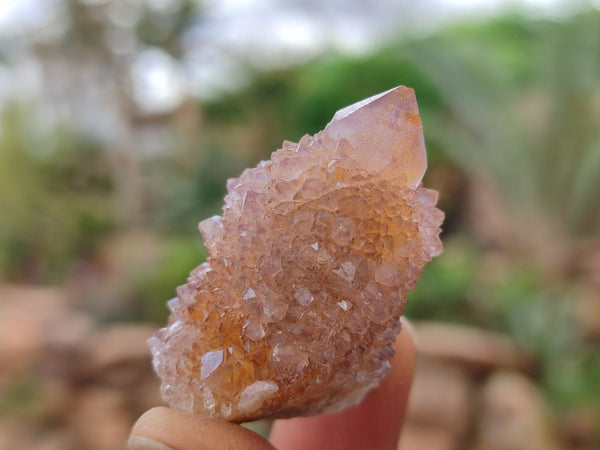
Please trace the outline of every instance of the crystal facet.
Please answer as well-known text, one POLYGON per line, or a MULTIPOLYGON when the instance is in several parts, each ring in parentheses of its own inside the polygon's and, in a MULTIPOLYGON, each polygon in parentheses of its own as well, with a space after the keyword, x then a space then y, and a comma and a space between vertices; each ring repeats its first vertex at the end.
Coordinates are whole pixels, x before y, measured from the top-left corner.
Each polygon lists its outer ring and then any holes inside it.
POLYGON ((187 283, 177 289, 178 298, 168 302, 172 313, 167 327, 158 331, 149 341, 154 358, 154 367, 162 381, 162 396, 173 408, 238 421, 305 415, 337 411, 360 401, 387 374, 407 290, 413 287, 424 264, 442 251, 439 235, 443 214, 435 208, 437 193, 420 185, 427 164, 422 129, 413 90, 401 86, 340 110, 324 130, 313 136, 304 136, 297 145, 287 141, 268 160, 228 181, 222 217, 216 216, 199 223, 209 255, 208 261, 192 271, 187 283))

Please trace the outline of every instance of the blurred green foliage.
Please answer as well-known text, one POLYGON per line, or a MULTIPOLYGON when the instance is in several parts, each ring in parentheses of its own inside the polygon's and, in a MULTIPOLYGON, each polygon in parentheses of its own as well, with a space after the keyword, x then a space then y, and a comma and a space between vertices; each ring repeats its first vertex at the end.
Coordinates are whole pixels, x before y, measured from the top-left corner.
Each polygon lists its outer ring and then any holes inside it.
POLYGON ((422 69, 444 100, 447 111, 436 111, 430 117, 430 136, 445 144, 445 152, 471 174, 488 177, 502 195, 514 218, 526 229, 532 220, 544 220, 565 239, 598 234, 600 229, 600 130, 598 126, 600 85, 600 60, 599 11, 590 11, 570 18, 562 23, 530 20, 517 17, 500 18, 481 26, 458 26, 448 32, 414 43, 410 51, 416 66, 422 69))
POLYGON ((600 405, 600 388, 597 381, 600 377, 600 353, 595 342, 589 342, 581 335, 580 328, 573 314, 574 295, 566 285, 559 283, 551 283, 528 265, 514 261, 505 255, 487 252, 462 235, 446 239, 444 254, 427 264, 419 280, 416 290, 409 292, 405 315, 414 320, 435 320, 450 321, 508 333, 525 349, 539 360, 542 383, 555 403, 565 408, 583 404, 596 408, 600 405))
POLYGON ((72 135, 67 129, 41 131, 30 125, 32 110, 26 107, 10 106, 2 110, 0 118, 0 209, 2 213, 0 224, 0 279, 27 279, 38 282, 58 281, 63 279, 75 262, 92 254, 102 236, 111 230, 115 222, 112 206, 112 180, 105 150, 84 138, 72 135))
POLYGON ((36 416, 43 407, 42 388, 39 382, 39 379, 31 375, 22 375, 12 377, 5 381, 0 388, 0 412, 15 417, 25 419, 30 419, 36 416))
POLYGON ((241 154, 236 157, 236 149, 224 149, 223 144, 208 137, 199 144, 194 143, 180 157, 175 157, 171 154, 162 155, 145 163, 145 177, 148 181, 149 200, 146 205, 146 220, 149 225, 166 235, 196 233, 198 221, 203 218, 220 213, 226 191, 225 181, 240 174, 251 162, 241 154))
POLYGON ((136 30, 141 42, 146 45, 160 47, 166 50, 174 56, 181 56, 181 44, 180 39, 186 24, 193 16, 198 14, 197 8, 200 8, 200 2, 192 0, 183 0, 178 4, 174 4, 178 7, 169 7, 168 3, 165 7, 152 7, 150 3, 142 5, 143 11, 142 15, 137 24, 136 30))
POLYGON ((165 319, 165 301, 175 296, 174 288, 179 285, 184 284, 191 269, 207 258, 207 253, 202 244, 202 240, 195 236, 187 238, 179 238, 165 239, 160 242, 158 255, 151 270, 136 279, 130 281, 131 296, 137 300, 134 305, 135 319, 141 318, 159 322, 165 319))
MULTIPOLYGON (((422 111, 442 108, 441 97, 433 85, 397 47, 386 47, 362 58, 352 58, 341 55, 327 55, 303 67, 271 72, 257 72, 253 74, 253 81, 249 87, 218 100, 204 105, 203 109, 210 123, 219 126, 225 124, 233 125, 250 121, 250 117, 259 117, 269 125, 267 143, 271 144, 262 150, 262 157, 267 157, 273 149, 278 147, 283 139, 298 140, 305 134, 315 134, 327 124, 335 111, 349 104, 401 84, 412 87, 417 93, 419 106, 422 111)), ((435 150, 429 149, 430 157, 437 158, 435 150)))

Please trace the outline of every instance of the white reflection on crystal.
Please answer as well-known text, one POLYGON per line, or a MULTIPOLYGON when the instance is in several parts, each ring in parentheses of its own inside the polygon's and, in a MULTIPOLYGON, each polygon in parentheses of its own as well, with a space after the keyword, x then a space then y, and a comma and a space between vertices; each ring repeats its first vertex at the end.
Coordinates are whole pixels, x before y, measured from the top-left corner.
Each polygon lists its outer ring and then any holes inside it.
POLYGON ((343 263, 342 263, 340 267, 337 269, 333 270, 333 274, 334 273, 345 279, 350 282, 352 282, 353 281, 356 269, 352 263, 353 262, 347 261, 343 263))
POLYGON ((173 298, 167 301, 167 306, 170 311, 170 312, 174 312, 177 308, 178 300, 180 300, 176 297, 173 298))
POLYGON ((200 378, 202 379, 206 378, 212 374, 219 366, 223 360, 223 350, 216 350, 207 353, 202 356, 201 361, 201 371, 200 378))
POLYGON ((182 320, 178 320, 174 322, 167 328, 167 331, 165 339, 167 339, 173 336, 179 331, 183 329, 184 324, 182 320))
POLYGON ((347 311, 351 308, 351 304, 345 300, 342 300, 336 304, 345 311, 347 311))
POLYGON ((244 335, 251 340, 256 341, 260 340, 265 336, 266 332, 265 328, 260 322, 252 321, 247 323, 244 327, 244 335))
POLYGON ((256 295, 253 289, 251 288, 249 288, 246 292, 243 297, 243 300, 248 300, 256 297, 256 295))
POLYGON ((269 381, 256 381, 256 382, 246 387, 241 394, 238 406, 240 409, 250 412, 259 408, 263 402, 274 395, 279 389, 276 383, 269 381))
POLYGON ((232 411, 232 407, 231 403, 227 402, 221 405, 221 414, 226 418, 230 416, 232 411))
POLYGON ((311 303, 314 299, 314 297, 310 291, 310 290, 305 287, 301 286, 303 287, 298 288, 295 293, 295 298, 301 305, 305 306, 311 303))

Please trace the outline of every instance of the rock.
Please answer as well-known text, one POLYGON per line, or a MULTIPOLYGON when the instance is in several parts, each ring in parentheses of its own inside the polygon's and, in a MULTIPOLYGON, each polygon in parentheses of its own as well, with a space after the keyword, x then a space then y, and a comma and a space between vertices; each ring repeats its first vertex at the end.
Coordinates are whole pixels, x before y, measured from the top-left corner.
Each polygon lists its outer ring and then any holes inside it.
POLYGON ((597 238, 588 242, 582 242, 581 248, 579 250, 573 258, 573 262, 578 266, 577 269, 583 279, 590 284, 592 284, 599 288, 600 288, 600 239, 597 238))
POLYGON ((69 436, 59 430, 34 430, 31 426, 16 420, 3 420, 0 417, 0 450, 26 449, 29 450, 65 450, 78 448, 69 437, 69 436))
POLYGON ((120 391, 107 388, 89 388, 81 393, 72 413, 69 429, 77 448, 89 450, 111 450, 123 448, 135 419, 127 411, 125 406, 126 396, 120 391))
POLYGON ((133 422, 146 410, 162 403, 158 393, 159 382, 152 372, 150 354, 146 341, 154 330, 152 326, 124 324, 97 327, 91 317, 73 308, 62 290, 16 286, 0 286, 0 426, 0 449, 29 449, 33 450, 78 449, 94 450, 122 448, 133 422))
POLYGON ((562 415, 560 422, 560 431, 563 442, 567 444, 569 448, 580 450, 597 450, 600 445, 600 413, 589 409, 579 409, 569 411, 562 415))
POLYGON ((469 431, 472 415, 474 390, 468 373, 457 367, 421 358, 418 363, 410 394, 407 412, 408 421, 419 425, 444 429, 450 434, 454 442, 458 442, 469 431))
POLYGON ((44 326, 43 351, 38 360, 37 371, 45 376, 63 380, 68 380, 73 383, 78 383, 89 377, 90 365, 89 367, 87 342, 94 331, 95 326, 91 318, 86 314, 70 310, 66 310, 61 314, 54 317, 44 326))
POLYGON ((458 449, 455 438, 452 432, 446 428, 433 426, 419 425, 408 423, 403 428, 398 447, 398 450, 453 450, 458 449))
POLYGON ((526 450, 533 449, 554 450, 560 447, 549 414, 550 412, 537 386, 523 375, 509 372, 500 372, 493 375, 484 385, 481 392, 481 411, 478 422, 477 450, 526 450))
POLYGON ((68 418, 72 412, 72 408, 75 401, 75 389, 67 380, 50 378, 40 378, 39 383, 40 396, 39 401, 39 415, 38 422, 45 424, 50 424, 55 427, 64 425, 68 420, 68 418))
POLYGON ((0 290, 0 373, 10 371, 16 373, 32 366, 40 357, 45 347, 46 329, 50 323, 60 319, 67 311, 65 295, 60 289, 10 285, 1 285, 0 290))
POLYGON ((157 406, 166 406, 160 395, 159 389, 160 387, 160 383, 157 377, 152 374, 149 377, 147 372, 145 377, 140 379, 136 385, 128 387, 124 393, 127 397, 128 403, 128 409, 134 416, 138 416, 150 408, 157 406))
POLYGON ((582 293, 576 299, 574 303, 574 310, 576 318, 580 326, 582 333, 586 338, 594 340, 600 340, 600 286, 597 287, 584 289, 582 293))
POLYGON ((119 324, 121 325, 113 325, 99 329, 88 341, 87 348, 89 363, 89 368, 96 382, 117 387, 125 387, 137 385, 145 378, 152 377, 150 354, 146 340, 153 334, 154 329, 147 325, 119 324))
POLYGON ((418 322, 414 324, 417 331, 417 347, 420 354, 432 359, 454 363, 476 373, 487 373, 493 370, 501 369, 522 371, 530 373, 535 371, 536 365, 533 359, 512 340, 504 335, 467 326, 434 322, 418 322))

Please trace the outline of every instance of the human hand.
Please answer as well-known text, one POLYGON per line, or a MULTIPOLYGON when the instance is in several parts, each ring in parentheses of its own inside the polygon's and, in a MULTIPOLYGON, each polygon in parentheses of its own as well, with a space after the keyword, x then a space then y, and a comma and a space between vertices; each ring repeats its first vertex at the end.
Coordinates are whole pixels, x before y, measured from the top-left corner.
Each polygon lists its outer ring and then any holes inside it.
POLYGON ((153 408, 142 415, 134 426, 128 443, 130 450, 219 450, 223 449, 242 450, 299 450, 303 449, 318 450, 350 450, 355 449, 396 450, 403 421, 415 364, 416 354, 412 329, 406 320, 402 319, 403 325, 395 343, 396 355, 391 359, 392 370, 376 389, 372 390, 360 404, 336 414, 302 417, 284 420, 276 420, 273 425, 269 442, 253 432, 236 424, 224 420, 204 418, 200 416, 178 412, 165 407, 153 408))

